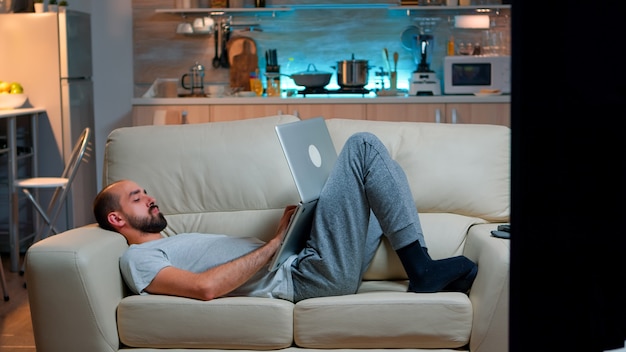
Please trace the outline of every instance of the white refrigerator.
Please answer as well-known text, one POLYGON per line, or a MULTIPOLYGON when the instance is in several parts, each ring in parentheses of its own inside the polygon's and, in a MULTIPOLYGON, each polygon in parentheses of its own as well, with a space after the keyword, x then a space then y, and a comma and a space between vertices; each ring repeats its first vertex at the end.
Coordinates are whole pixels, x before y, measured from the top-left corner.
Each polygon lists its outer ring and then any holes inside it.
MULTIPOLYGON (((27 106, 44 108, 47 115, 39 120, 38 147, 37 153, 38 163, 38 172, 40 176, 59 176, 62 172, 66 160, 70 155, 74 144, 85 127, 94 128, 94 114, 92 72, 91 23, 90 14, 69 10, 64 13, 28 13, 0 14, 0 80, 21 82, 28 97, 27 106)), ((91 205, 97 191, 95 149, 89 162, 82 164, 72 186, 65 213, 59 219, 56 228, 60 231, 94 222, 91 205)), ((43 204, 48 204, 44 194, 43 204)), ((95 140, 92 140, 92 148, 95 148, 95 140)))

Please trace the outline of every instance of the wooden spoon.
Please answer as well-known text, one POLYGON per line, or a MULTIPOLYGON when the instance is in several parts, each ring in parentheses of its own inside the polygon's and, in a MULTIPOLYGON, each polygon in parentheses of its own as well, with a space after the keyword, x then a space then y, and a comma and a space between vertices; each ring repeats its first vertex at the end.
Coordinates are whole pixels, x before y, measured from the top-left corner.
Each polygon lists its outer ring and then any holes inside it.
POLYGON ((394 71, 392 72, 397 72, 397 65, 399 58, 399 54, 398 52, 394 52, 393 55, 394 67, 394 71))

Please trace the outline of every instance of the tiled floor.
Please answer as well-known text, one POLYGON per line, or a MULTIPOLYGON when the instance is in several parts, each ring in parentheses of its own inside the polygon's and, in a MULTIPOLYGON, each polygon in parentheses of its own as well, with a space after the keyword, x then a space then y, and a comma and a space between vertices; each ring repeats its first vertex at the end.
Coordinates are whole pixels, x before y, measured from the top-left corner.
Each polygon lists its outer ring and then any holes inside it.
POLYGON ((8 253, 0 253, 8 287, 9 301, 0 300, 0 352, 34 352, 36 351, 30 314, 30 308, 28 303, 27 290, 24 286, 24 277, 20 276, 18 272, 10 272, 10 263, 8 253))

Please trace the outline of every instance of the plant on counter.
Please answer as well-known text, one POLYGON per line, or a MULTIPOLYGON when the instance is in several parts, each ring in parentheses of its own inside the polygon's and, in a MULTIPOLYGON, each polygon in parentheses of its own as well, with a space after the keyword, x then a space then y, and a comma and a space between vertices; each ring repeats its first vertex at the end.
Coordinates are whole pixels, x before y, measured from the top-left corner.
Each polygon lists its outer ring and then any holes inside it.
POLYGON ((34 0, 33 5, 33 9, 35 13, 40 13, 44 12, 44 7, 43 0, 34 0))
POLYGON ((68 6, 68 2, 64 0, 63 0, 59 2, 58 6, 63 6, 67 7, 68 6))
POLYGON ((57 0, 49 0, 48 3, 48 12, 58 12, 58 4, 57 0))

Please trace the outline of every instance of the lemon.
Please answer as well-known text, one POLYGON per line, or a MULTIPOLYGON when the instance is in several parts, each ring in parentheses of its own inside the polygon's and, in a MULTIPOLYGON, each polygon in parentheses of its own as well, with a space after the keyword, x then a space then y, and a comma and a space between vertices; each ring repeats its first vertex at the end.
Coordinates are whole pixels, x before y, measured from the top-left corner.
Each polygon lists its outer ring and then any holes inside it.
POLYGON ((11 84, 8 82, 4 81, 0 81, 0 93, 9 93, 11 89, 11 84))
POLYGON ((14 82, 10 84, 10 94, 22 94, 23 92, 23 88, 21 84, 17 82, 14 82))

